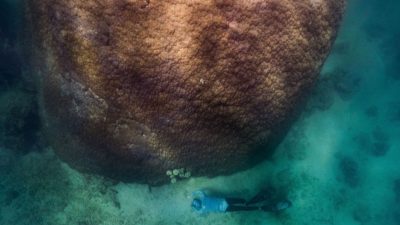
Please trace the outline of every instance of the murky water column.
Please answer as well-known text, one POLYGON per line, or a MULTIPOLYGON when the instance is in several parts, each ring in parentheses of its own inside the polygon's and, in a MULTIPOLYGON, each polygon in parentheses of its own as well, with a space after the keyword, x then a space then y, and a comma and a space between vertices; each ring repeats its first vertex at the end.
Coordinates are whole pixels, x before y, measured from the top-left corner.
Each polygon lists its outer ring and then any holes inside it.
MULTIPOLYGON (((36 92, 32 85, 32 81, 21 50, 23 38, 18 30, 22 16, 17 1, 4 1, 0 2, 0 215, 0 224, 31 225, 53 224, 58 225, 119 225, 134 224, 155 225, 202 224, 225 225, 247 224, 328 225, 336 224, 361 225, 400 225, 400 172, 398 164, 400 157, 400 105, 399 98, 400 71, 399 20, 400 2, 393 0, 384 1, 374 0, 353 0, 349 2, 347 14, 340 33, 332 51, 320 74, 321 78, 302 116, 293 126, 272 158, 251 169, 228 176, 220 176, 212 179, 205 177, 183 179, 173 184, 155 187, 132 183, 125 183, 76 171, 61 161, 41 138, 37 113, 36 92), (204 189, 223 195, 250 198, 266 185, 273 185, 293 202, 293 207, 280 214, 262 212, 214 214, 202 217, 190 210, 190 195, 193 190, 204 189)), ((147 1, 135 1, 145 5, 147 1)), ((165 174, 166 180, 171 178, 165 174)))

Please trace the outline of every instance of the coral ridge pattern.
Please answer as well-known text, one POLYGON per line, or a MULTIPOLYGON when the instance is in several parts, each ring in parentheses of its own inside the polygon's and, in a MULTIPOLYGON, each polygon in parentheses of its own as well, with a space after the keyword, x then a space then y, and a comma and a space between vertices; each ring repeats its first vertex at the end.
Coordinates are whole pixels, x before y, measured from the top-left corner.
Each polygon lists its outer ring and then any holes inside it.
POLYGON ((41 116, 45 124, 44 128, 52 146, 61 158, 77 169, 104 174, 111 177, 146 183, 157 184, 169 182, 166 171, 176 168, 187 168, 193 176, 226 174, 249 167, 272 151, 283 135, 305 97, 313 85, 334 41, 344 8, 344 0, 153 0, 149 1, 137 0, 27 0, 27 15, 36 48, 33 54, 33 62, 39 75, 41 116))

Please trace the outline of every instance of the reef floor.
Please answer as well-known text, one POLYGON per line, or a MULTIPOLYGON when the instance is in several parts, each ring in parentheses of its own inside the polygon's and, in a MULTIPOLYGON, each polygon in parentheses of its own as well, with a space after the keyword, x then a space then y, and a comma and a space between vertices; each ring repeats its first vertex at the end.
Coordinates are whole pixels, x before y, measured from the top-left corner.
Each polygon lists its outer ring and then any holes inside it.
MULTIPOLYGON (((173 184, 156 187, 138 184, 118 183, 96 176, 79 173, 60 161, 49 148, 15 152, 6 145, 14 140, 8 136, 0 137, 0 224, 27 225, 46 224, 53 225, 126 225, 130 224, 155 225, 211 224, 216 225, 254 224, 319 225, 345 224, 350 225, 400 225, 400 219, 400 75, 400 46, 398 42, 400 31, 398 26, 400 7, 398 1, 354 0, 349 3, 348 12, 332 52, 323 69, 320 80, 302 116, 295 124, 272 158, 248 170, 230 176, 190 178, 173 184), (249 198, 266 185, 272 185, 284 192, 293 203, 292 207, 280 214, 265 213, 260 211, 217 214, 200 216, 190 209, 190 195, 193 190, 204 189, 228 195, 249 198)), ((3 88, 0 93, 0 127, 18 127, 19 120, 11 121, 6 119, 6 113, 12 114, 10 99, 30 105, 29 98, 19 88, 3 88)), ((2 87, 13 87, 9 81, 1 83, 2 87)), ((24 110, 25 114, 30 118, 29 110, 24 110)), ((35 138, 28 135, 25 139, 35 138)))

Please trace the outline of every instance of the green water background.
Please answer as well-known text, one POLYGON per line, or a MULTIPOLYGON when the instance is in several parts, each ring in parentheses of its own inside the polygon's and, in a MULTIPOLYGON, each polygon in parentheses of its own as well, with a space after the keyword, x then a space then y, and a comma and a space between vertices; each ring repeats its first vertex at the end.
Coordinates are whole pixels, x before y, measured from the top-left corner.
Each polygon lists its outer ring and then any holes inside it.
POLYGON ((29 76, 29 68, 23 68, 23 59, 18 56, 18 25, 21 15, 16 1, 1 0, 0 7, 0 75, 0 224, 27 225, 46 224, 75 225, 107 225, 140 224, 146 225, 221 224, 271 224, 304 225, 308 224, 327 225, 400 225, 400 219, 400 24, 400 1, 390 0, 351 0, 340 32, 331 54, 323 68, 320 80, 302 116, 294 125, 272 159, 245 171, 227 177, 207 178, 194 178, 171 185, 150 188, 145 185, 117 183, 96 176, 80 174, 63 163, 37 138, 36 132, 39 128, 34 99, 35 91, 29 88, 29 82, 21 84, 20 80, 29 76), (293 207, 280 214, 260 212, 247 212, 216 214, 201 217, 190 210, 190 193, 200 188, 235 196, 249 198, 266 185, 274 185, 293 202, 293 207))

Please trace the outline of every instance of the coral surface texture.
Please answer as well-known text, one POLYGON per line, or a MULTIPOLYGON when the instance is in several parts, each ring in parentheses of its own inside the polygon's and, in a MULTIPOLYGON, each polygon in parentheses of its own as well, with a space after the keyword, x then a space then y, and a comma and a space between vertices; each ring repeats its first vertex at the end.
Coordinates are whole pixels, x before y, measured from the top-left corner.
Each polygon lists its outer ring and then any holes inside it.
POLYGON ((100 0, 28 0, 26 9, 34 44, 33 61, 39 75, 41 116, 44 122, 44 130, 57 154, 75 168, 116 178, 144 183, 159 184, 170 181, 165 171, 183 167, 194 176, 228 174, 248 167, 270 154, 298 113, 299 108, 315 82, 335 38, 344 8, 344 0, 100 0))

